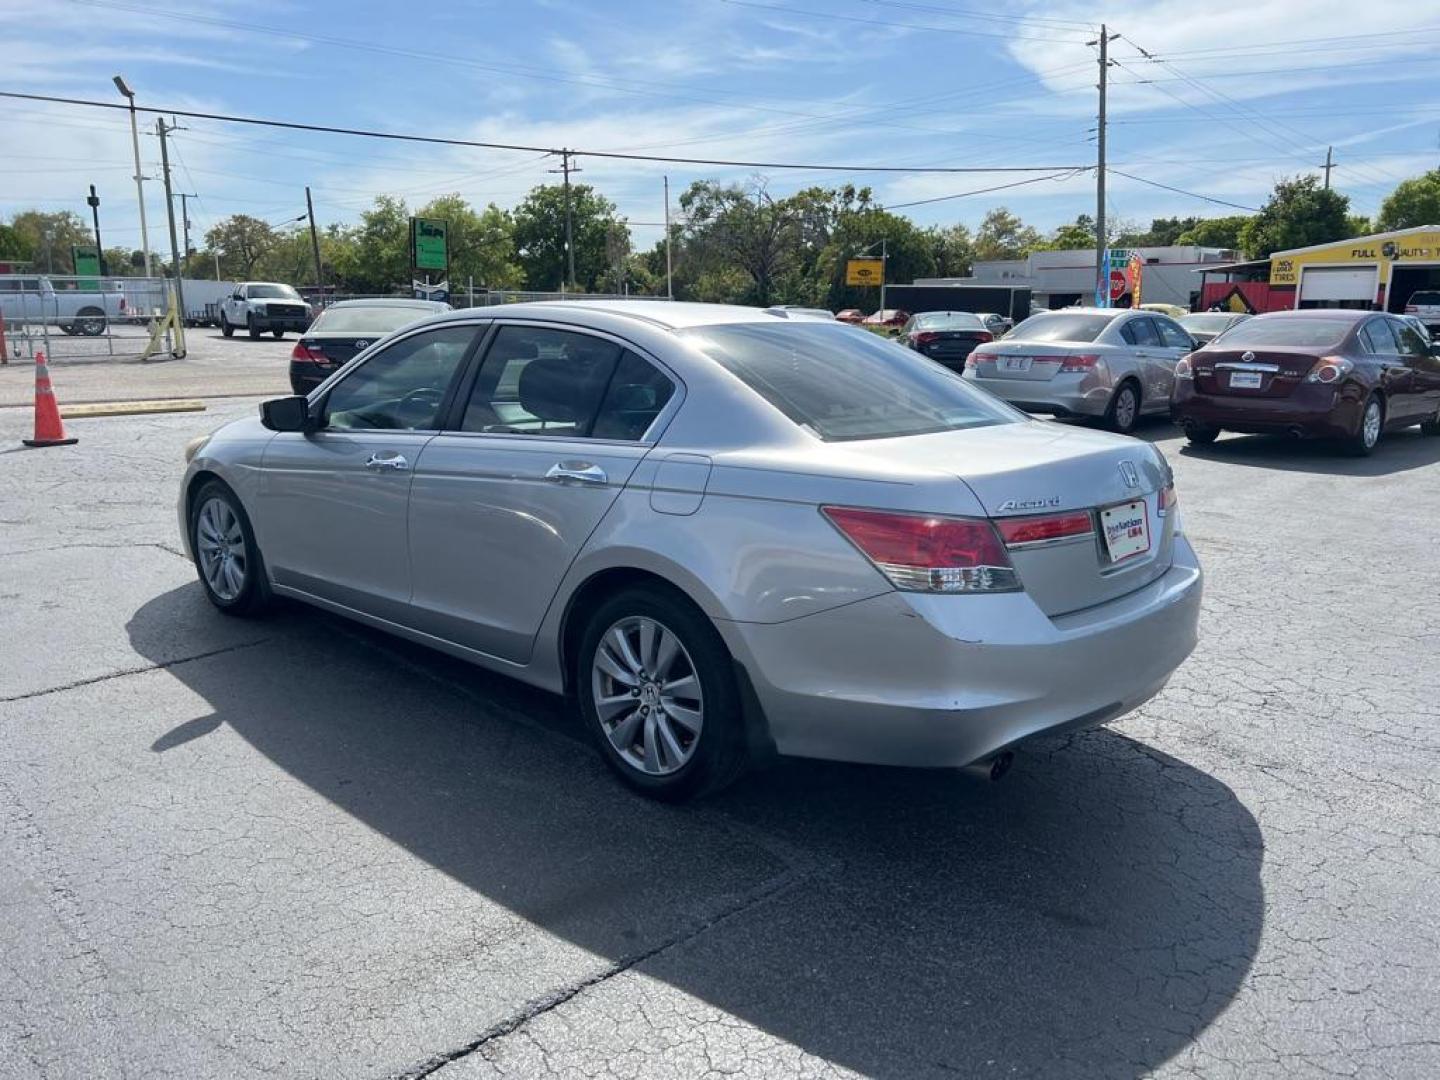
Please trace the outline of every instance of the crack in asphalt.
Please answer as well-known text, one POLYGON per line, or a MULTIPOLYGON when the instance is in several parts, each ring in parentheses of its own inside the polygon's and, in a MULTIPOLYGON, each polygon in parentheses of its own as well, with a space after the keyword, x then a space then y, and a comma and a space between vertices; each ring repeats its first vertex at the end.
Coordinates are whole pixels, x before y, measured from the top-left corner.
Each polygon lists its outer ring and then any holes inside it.
POLYGON ((111 680, 168 668, 260 645, 272 640, 268 637, 240 643, 162 662, 123 669, 101 675, 79 680, 53 687, 0 698, 0 704, 34 699, 111 680))
POLYGON ((179 549, 160 542, 141 542, 110 544, 84 542, 48 545, 20 550, 0 552, 0 558, 5 558, 67 550, 123 550, 135 548, 154 548, 189 561, 189 556, 179 549))
POLYGON ((516 1032, 532 1021, 567 1003, 585 991, 601 985, 616 977, 741 915, 758 905, 799 887, 815 877, 818 871, 812 868, 798 872, 792 869, 740 895, 736 902, 687 931, 670 936, 649 949, 628 955, 590 976, 564 985, 528 1002, 520 1010, 485 1029, 473 1040, 457 1048, 436 1054, 409 1070, 387 1075, 384 1080, 421 1080, 474 1053, 493 1041, 516 1032))

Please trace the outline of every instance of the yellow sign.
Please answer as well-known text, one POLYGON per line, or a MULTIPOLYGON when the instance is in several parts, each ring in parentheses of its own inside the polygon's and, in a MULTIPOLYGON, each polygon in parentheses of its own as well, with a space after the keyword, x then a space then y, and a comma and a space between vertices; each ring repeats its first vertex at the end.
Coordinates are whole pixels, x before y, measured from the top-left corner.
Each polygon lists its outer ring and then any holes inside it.
POLYGON ((1379 286, 1388 288, 1391 266, 1397 264, 1440 264, 1440 231, 1426 230, 1413 232, 1383 234, 1349 239, 1311 249, 1303 249, 1277 253, 1272 257, 1269 282, 1273 286, 1298 286, 1302 269, 1308 266, 1342 267, 1346 266, 1377 265, 1379 272, 1379 286))
POLYGON ((884 275, 884 260, 879 258, 861 258, 847 260, 845 282, 847 286, 878 286, 882 283, 884 275))

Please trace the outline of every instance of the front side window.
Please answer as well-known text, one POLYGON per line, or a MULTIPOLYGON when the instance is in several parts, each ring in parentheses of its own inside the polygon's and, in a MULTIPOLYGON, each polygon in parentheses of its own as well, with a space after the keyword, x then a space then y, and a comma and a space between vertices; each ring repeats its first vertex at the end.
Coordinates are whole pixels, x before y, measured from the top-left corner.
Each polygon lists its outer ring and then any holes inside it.
POLYGON ((906 348, 849 327, 817 323, 778 325, 744 323, 697 327, 681 331, 679 336, 730 373, 796 425, 824 441, 876 439, 1019 422, 1025 415, 965 383, 961 377, 906 348))
POLYGON ((434 430, 438 425, 440 405, 478 328, 470 325, 434 329, 407 337, 381 350, 340 381, 327 395, 325 410, 328 429, 434 430))
POLYGON ((513 325, 500 327, 489 350, 465 411, 461 427, 462 431, 576 438, 589 436, 620 359, 621 347, 616 343, 584 333, 540 327, 513 325))

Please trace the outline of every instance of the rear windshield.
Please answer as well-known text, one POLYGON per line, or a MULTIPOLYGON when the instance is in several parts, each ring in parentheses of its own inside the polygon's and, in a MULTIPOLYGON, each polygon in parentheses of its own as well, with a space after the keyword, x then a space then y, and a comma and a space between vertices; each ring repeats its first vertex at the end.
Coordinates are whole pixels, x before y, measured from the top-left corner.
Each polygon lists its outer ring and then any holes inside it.
POLYGON ((970 313, 930 313, 915 316, 914 327, 934 330, 943 329, 980 329, 985 327, 983 321, 978 315, 970 313))
POLYGON ((402 327, 434 313, 434 309, 385 305, 377 306, 334 307, 325 309, 310 327, 310 332, 348 332, 382 334, 402 327))
POLYGON ((1032 316, 1020 323, 1006 339, 1014 342, 1023 341, 1059 342, 1065 341, 1092 342, 1111 324, 1116 315, 1111 314, 1086 312, 1045 312, 1032 316))
POLYGON ((1185 316, 1178 320, 1180 324, 1188 330, 1204 332, 1218 332, 1224 329, 1236 317, 1232 314, 1224 313, 1205 313, 1185 316))
POLYGON ((270 298, 296 300, 302 299, 292 286, 281 284, 250 285, 248 292, 249 298, 270 298))
POLYGON ((1263 346, 1330 347, 1338 345, 1354 325, 1349 320, 1287 317, 1273 318, 1260 317, 1244 321, 1224 334, 1223 340, 1227 348, 1263 346))
POLYGON ((1417 291, 1411 295, 1409 303, 1417 305, 1435 306, 1440 304, 1440 292, 1417 291))
POLYGON ((910 350, 851 327, 816 322, 775 325, 749 323, 691 328, 680 335, 747 385, 790 420, 825 441, 886 438, 1016 422, 1024 416, 998 400, 965 384, 957 375, 910 350))

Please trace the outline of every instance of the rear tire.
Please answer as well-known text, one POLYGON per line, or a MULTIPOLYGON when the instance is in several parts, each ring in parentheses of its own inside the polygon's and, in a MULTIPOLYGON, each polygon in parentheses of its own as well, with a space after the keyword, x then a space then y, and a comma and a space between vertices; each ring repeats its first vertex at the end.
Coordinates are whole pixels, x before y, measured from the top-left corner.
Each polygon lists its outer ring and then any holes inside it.
POLYGON ((587 621, 572 663, 581 719, 611 769, 633 790, 657 800, 677 802, 722 789, 740 776, 746 761, 741 699, 730 653, 709 619, 684 597, 664 588, 643 585, 628 588, 601 603, 587 621))
POLYGON ((191 546, 201 584, 210 602, 223 613, 240 616, 257 615, 271 605, 273 599, 251 525, 240 501, 229 487, 216 479, 206 483, 196 494, 191 503, 189 525, 191 546))
POLYGON ((1345 441, 1345 447, 1350 454, 1357 457, 1364 457, 1372 454, 1379 442, 1383 429, 1385 416, 1384 403, 1377 394, 1371 393, 1366 400, 1356 432, 1345 441))
POLYGON ((1105 413, 1104 422, 1109 429, 1118 433, 1129 434, 1133 432, 1139 420, 1141 400, 1138 386, 1132 381, 1127 380, 1121 383, 1114 393, 1105 413))
POLYGON ((1192 445, 1208 445, 1213 444, 1221 433, 1221 428, 1213 426, 1194 424, 1186 424, 1183 429, 1186 438, 1192 445))
POLYGON ((82 309, 77 313, 77 318, 73 324, 75 332, 85 336, 94 337, 104 335, 106 328, 106 318, 104 312, 100 309, 91 307, 82 309))
POLYGON ((1437 409, 1435 416, 1428 420, 1422 422, 1420 426, 1421 433, 1426 436, 1440 436, 1440 409, 1437 409))
POLYGON ((277 328, 272 330, 272 333, 275 339, 283 339, 285 332, 283 329, 277 328))
POLYGON ((222 335, 226 338, 232 337, 235 329, 223 313, 220 316, 220 327, 222 335))

